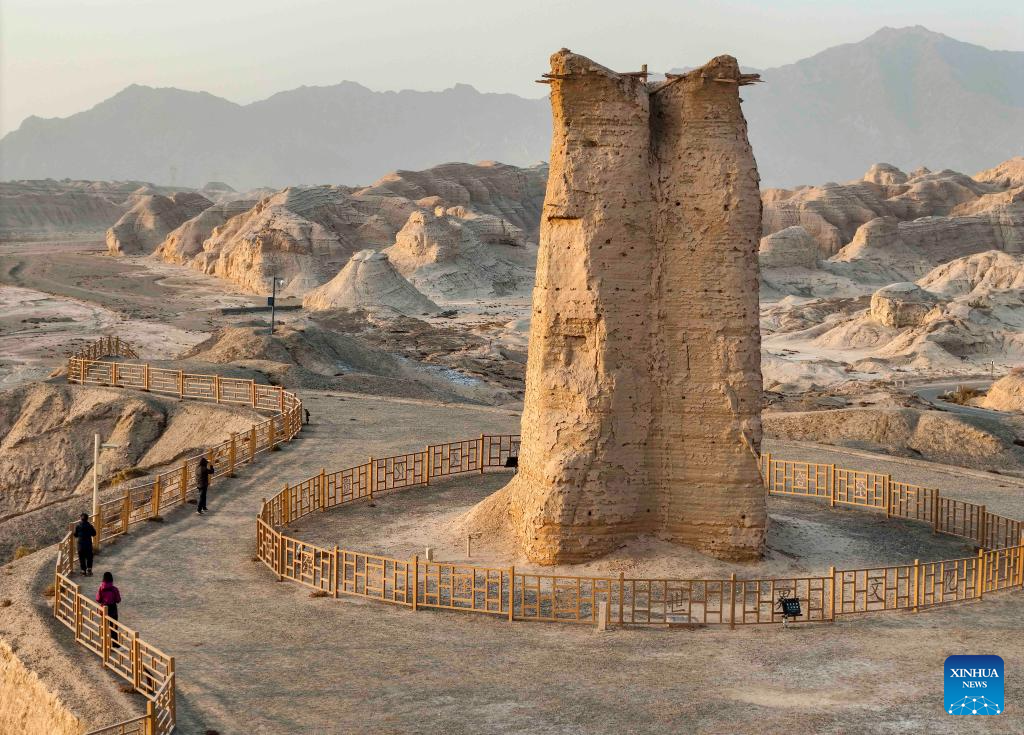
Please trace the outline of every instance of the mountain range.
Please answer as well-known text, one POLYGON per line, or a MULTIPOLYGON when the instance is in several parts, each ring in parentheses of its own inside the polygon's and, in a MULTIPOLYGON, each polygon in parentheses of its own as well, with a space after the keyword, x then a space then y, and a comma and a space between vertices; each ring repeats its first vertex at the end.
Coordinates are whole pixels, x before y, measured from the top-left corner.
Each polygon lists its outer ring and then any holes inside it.
MULTIPOLYGON (((362 184, 397 168, 418 169, 449 161, 497 160, 524 166, 548 158, 550 114, 547 100, 480 92, 463 83, 440 92, 375 92, 351 81, 327 87, 299 87, 244 106, 207 93, 133 85, 90 109, 64 118, 29 118, 0 141, 0 179, 74 178, 115 180, 134 179, 189 186, 220 179, 238 188, 331 183, 362 184)), ((799 62, 761 71, 764 83, 744 89, 744 109, 764 186, 789 186, 832 178, 855 178, 879 159, 907 169, 936 164, 966 171, 980 170, 1024 151, 1024 52, 990 50, 917 27, 881 30, 861 42, 833 47, 799 62)))

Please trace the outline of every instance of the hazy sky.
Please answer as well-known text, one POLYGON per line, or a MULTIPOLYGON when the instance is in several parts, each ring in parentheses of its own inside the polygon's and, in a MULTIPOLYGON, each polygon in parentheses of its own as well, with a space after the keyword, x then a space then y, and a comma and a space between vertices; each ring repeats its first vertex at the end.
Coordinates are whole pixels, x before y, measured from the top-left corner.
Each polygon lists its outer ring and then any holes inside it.
POLYGON ((922 25, 962 40, 995 49, 1024 50, 1024 3, 1019 0, 704 0, 430 0, 0 0, 0 134, 16 128, 27 115, 64 116, 89 108, 132 83, 207 91, 243 104, 300 85, 327 85, 350 79, 377 90, 437 90, 462 81, 485 91, 505 91, 540 98, 547 90, 532 82, 547 69, 547 55, 564 45, 619 70, 633 70, 647 62, 652 71, 699 63, 719 53, 732 53, 745 65, 763 68, 788 63, 841 43, 858 41, 883 26, 922 25))

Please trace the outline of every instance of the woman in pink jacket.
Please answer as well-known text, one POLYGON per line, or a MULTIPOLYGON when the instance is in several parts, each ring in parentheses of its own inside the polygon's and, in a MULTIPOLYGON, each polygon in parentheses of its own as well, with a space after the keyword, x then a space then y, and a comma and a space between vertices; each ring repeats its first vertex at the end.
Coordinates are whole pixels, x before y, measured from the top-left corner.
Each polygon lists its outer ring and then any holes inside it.
MULTIPOLYGON (((118 605, 121 601, 121 596, 119 590, 113 583, 113 577, 110 571, 103 573, 102 580, 96 595, 96 601, 105 608, 107 617, 114 620, 118 620, 118 605)), ((111 639, 113 643, 117 643, 117 633, 115 629, 111 634, 111 639)))

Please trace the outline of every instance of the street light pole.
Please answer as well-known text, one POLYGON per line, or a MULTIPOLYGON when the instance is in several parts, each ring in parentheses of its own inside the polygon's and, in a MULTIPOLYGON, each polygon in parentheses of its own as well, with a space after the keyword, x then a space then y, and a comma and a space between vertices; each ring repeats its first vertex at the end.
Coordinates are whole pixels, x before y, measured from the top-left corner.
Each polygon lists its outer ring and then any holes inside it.
POLYGON ((270 335, 274 334, 276 308, 276 289, 278 280, 275 274, 272 278, 271 316, 270 335))

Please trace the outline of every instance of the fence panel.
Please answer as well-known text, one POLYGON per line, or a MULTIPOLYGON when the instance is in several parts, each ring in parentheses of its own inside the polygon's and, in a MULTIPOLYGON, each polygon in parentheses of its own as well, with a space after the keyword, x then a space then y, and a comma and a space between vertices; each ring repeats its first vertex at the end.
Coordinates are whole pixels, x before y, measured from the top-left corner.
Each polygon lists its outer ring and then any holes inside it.
POLYGON ((149 715, 145 715, 112 725, 89 731, 86 735, 150 735, 148 725, 149 715))
POLYGON ((267 522, 262 519, 257 519, 257 556, 272 569, 276 571, 279 567, 279 557, 281 545, 281 534, 273 530, 267 522))
POLYGON ((126 680, 133 681, 134 675, 133 642, 137 637, 136 632, 117 621, 107 617, 106 619, 108 643, 106 647, 106 654, 103 658, 104 665, 108 668, 113 670, 126 680))
POLYGON ((508 569, 420 561, 418 565, 418 602, 419 606, 507 615, 508 607, 510 578, 508 569))
POLYGON ((855 505, 884 511, 886 507, 886 497, 885 490, 887 483, 887 475, 843 468, 835 468, 835 495, 837 504, 855 505))
POLYGON ((216 376, 206 375, 183 374, 183 397, 204 400, 216 400, 215 379, 216 376))
POLYGON ((103 608, 97 603, 82 595, 78 595, 77 602, 80 612, 76 621, 78 626, 77 639, 81 644, 98 655, 103 656, 104 641, 103 630, 105 616, 103 608))
POLYGON ((335 575, 333 551, 283 536, 282 546, 283 552, 283 576, 324 592, 333 592, 335 575))
POLYGON ((153 699, 157 691, 171 680, 173 676, 173 659, 158 649, 140 639, 137 641, 139 670, 139 683, 138 690, 148 698, 153 699))
POLYGON ((981 506, 975 504, 944 497, 940 497, 938 507, 937 531, 973 540, 980 540, 980 532, 981 506))
POLYGON ((254 390, 254 381, 250 380, 230 378, 220 378, 220 394, 221 402, 239 404, 251 405, 253 400, 254 390))
POLYGON ((55 583, 55 605, 54 610, 55 618, 72 630, 76 630, 76 599, 80 589, 78 585, 72 582, 62 574, 58 574, 55 583))
POLYGON ((430 454, 430 474, 431 478, 481 470, 480 440, 473 439, 428 446, 427 450, 430 454))
POLYGON ((906 609, 913 606, 914 592, 914 565, 903 565, 890 567, 847 570, 837 571, 835 577, 835 595, 834 610, 835 614, 846 614, 876 612, 885 610, 906 609))
POLYGON ((378 459, 374 459, 373 482, 375 492, 420 485, 424 485, 426 481, 427 451, 413 453, 378 459))
POLYGON ((97 383, 105 385, 109 385, 113 383, 113 363, 97 362, 85 361, 84 366, 85 382, 92 383, 97 383))
POLYGON ((831 493, 830 489, 832 466, 828 465, 802 462, 772 460, 768 475, 771 494, 808 496, 820 498, 829 498, 831 493))
POLYGON ((412 562, 351 551, 340 551, 339 586, 337 590, 341 593, 366 597, 396 604, 412 606, 413 602, 413 566, 412 562))
POLYGON ((828 621, 832 615, 831 599, 833 592, 831 580, 826 577, 808 577, 801 578, 737 580, 733 583, 725 582, 725 622, 729 622, 731 609, 735 617, 731 619, 737 624, 783 623, 782 611, 779 607, 780 597, 800 599, 802 615, 790 622, 828 621), (735 590, 730 593, 729 584, 735 584, 735 590))
POLYGON ((519 458, 520 442, 520 435, 484 435, 484 467, 504 467, 509 457, 519 458))
POLYGON ((967 557, 969 558, 922 563, 920 567, 920 584, 919 607, 933 606, 977 598, 979 557, 967 557))
POLYGON ((997 591, 1019 586, 1023 583, 1022 574, 1024 570, 1024 547, 1018 546, 998 549, 985 553, 984 576, 984 592, 997 591))
POLYGON ((326 475, 327 487, 326 493, 327 497, 327 508, 370 496, 370 463, 366 463, 326 475))
POLYGON ((549 575, 515 572, 513 602, 515 619, 554 622, 592 623, 597 620, 599 606, 609 605, 613 616, 618 615, 619 579, 549 575))
POLYGON ((931 523, 934 517, 934 506, 937 490, 907 483, 892 481, 890 485, 891 501, 891 512, 894 516, 931 523))
POLYGON ((168 369, 151 367, 149 379, 150 381, 150 391, 175 395, 180 395, 180 390, 182 383, 180 371, 168 369))

